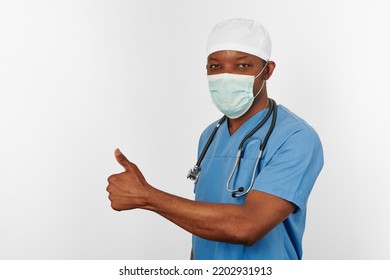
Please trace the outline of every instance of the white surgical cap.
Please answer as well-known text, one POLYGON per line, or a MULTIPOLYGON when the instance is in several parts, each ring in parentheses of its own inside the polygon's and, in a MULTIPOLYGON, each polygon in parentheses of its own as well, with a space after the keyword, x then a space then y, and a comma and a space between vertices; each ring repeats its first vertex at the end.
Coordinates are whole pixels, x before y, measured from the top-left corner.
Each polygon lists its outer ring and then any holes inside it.
POLYGON ((252 20, 236 18, 224 21, 216 25, 211 31, 208 38, 207 49, 207 56, 214 52, 224 50, 231 50, 243 52, 251 54, 261 58, 266 61, 270 60, 271 52, 271 42, 270 37, 267 31, 260 23, 252 20))

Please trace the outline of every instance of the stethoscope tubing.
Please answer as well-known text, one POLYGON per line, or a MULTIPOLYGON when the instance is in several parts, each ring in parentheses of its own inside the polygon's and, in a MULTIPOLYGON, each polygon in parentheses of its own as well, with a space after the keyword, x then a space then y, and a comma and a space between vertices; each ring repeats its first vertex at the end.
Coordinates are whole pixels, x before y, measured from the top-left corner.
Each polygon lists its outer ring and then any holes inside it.
MULTIPOLYGON (((270 101, 270 108, 265 116, 258 125, 247 134, 240 143, 237 153, 237 158, 234 165, 233 169, 229 176, 226 186, 227 190, 231 193, 233 197, 240 197, 246 195, 252 189, 255 178, 257 166, 259 166, 263 153, 276 124, 277 112, 277 104, 273 99, 269 99, 270 101), (264 139, 260 145, 259 150, 259 154, 256 160, 255 166, 252 173, 251 182, 249 188, 244 192, 244 188, 240 187, 236 189, 231 189, 229 185, 234 175, 240 164, 241 157, 242 153, 242 149, 246 141, 255 133, 267 122, 271 115, 272 113, 272 120, 268 131, 264 139)), ((201 170, 200 166, 217 132, 221 125, 227 118, 225 114, 218 122, 214 128, 203 149, 194 167, 188 172, 187 178, 192 179, 196 183, 198 179, 200 170, 201 170)))
POLYGON ((232 193, 232 197, 239 197, 244 196, 249 193, 249 192, 253 187, 254 181, 255 179, 257 166, 259 166, 262 156, 268 141, 274 129, 276 123, 277 113, 277 106, 274 100, 270 99, 270 108, 266 115, 260 123, 242 140, 238 149, 237 158, 235 164, 226 184, 226 188, 228 192, 232 193), (259 153, 253 170, 250 184, 247 190, 244 193, 244 187, 240 187, 235 189, 230 188, 230 183, 232 179, 234 174, 238 169, 241 160, 242 148, 247 140, 267 122, 272 113, 272 120, 268 131, 264 139, 260 145, 259 149, 259 153))

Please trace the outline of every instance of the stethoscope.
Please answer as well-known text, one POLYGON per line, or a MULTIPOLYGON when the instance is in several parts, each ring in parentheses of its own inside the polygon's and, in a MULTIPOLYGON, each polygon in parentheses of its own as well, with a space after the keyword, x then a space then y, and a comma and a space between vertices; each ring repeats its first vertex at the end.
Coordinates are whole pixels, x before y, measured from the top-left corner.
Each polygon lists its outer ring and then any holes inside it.
MULTIPOLYGON (((244 137, 240 144, 238 148, 235 164, 231 172, 226 184, 226 188, 228 192, 232 193, 232 197, 241 197, 246 195, 252 189, 256 174, 257 166, 259 166, 261 159, 269 138, 273 131, 275 126, 277 115, 277 105, 275 101, 269 98, 270 106, 268 112, 258 125, 244 137), (260 143, 260 150, 253 170, 250 184, 247 190, 244 192, 244 187, 240 187, 235 189, 230 187, 231 180, 238 169, 240 164, 242 152, 243 147, 246 141, 255 133, 267 122, 271 115, 272 113, 272 120, 270 126, 266 135, 263 142, 260 143)), ((199 177, 201 169, 200 166, 203 159, 214 138, 216 133, 220 127, 227 117, 223 116, 218 122, 213 130, 202 151, 194 167, 188 172, 187 178, 193 180, 195 184, 199 177)))

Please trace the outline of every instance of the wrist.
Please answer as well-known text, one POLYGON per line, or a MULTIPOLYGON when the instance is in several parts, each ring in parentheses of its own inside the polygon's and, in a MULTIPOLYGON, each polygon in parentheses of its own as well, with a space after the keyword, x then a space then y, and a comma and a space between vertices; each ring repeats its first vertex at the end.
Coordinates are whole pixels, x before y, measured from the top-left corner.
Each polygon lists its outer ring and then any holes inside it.
POLYGON ((144 196, 141 203, 140 209, 152 211, 156 211, 157 207, 157 203, 158 203, 160 199, 159 198, 161 191, 148 184, 145 187, 145 191, 144 196))

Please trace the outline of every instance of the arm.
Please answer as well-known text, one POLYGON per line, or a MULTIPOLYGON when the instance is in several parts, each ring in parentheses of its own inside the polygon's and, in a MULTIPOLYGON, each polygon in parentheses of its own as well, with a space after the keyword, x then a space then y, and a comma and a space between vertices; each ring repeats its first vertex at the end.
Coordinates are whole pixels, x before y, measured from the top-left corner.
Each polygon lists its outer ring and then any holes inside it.
POLYGON ((288 217, 289 214, 295 209, 295 205, 281 198, 259 191, 251 191, 248 196, 244 205, 221 204, 198 202, 179 197, 162 191, 155 188, 148 184, 136 165, 127 160, 125 156, 117 149, 115 153, 118 162, 125 168, 125 172, 110 176, 108 180, 109 184, 107 188, 112 208, 119 211, 124 210, 128 210, 137 208, 152 211, 162 216, 191 233, 206 239, 232 243, 240 243, 249 246, 265 235, 278 224, 288 217))

